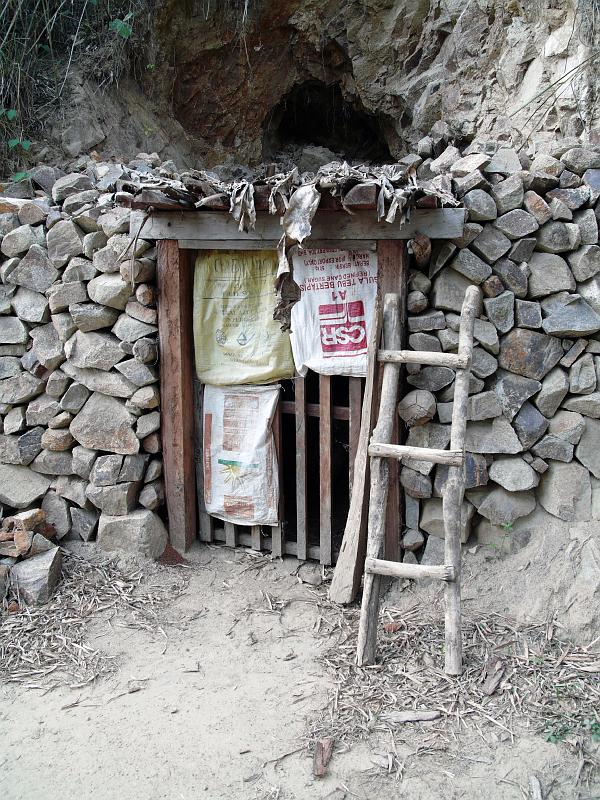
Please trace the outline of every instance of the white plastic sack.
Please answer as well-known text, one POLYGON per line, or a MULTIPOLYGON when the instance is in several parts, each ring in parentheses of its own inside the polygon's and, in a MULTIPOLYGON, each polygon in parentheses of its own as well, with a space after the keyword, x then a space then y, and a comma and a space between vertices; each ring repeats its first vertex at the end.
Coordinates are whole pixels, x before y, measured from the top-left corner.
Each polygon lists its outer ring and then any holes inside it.
POLYGON ((279 495, 278 468, 272 425, 277 403, 279 386, 242 386, 223 388, 206 385, 204 391, 203 414, 203 453, 204 499, 207 512, 223 520, 242 525, 277 524, 279 495))
POLYGON ((377 286, 377 257, 375 252, 319 249, 306 251, 293 257, 293 276, 301 291, 301 300, 292 307, 292 320, 291 345, 297 372, 304 377, 309 369, 322 375, 366 376, 368 337, 373 318, 377 286))

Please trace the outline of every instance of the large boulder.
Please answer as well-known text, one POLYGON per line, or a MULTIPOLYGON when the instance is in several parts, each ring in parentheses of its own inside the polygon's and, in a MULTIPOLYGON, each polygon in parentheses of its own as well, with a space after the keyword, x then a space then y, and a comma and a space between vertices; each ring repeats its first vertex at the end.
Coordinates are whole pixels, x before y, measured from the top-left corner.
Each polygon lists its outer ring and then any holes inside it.
POLYGON ((133 454, 139 452, 139 442, 132 427, 133 417, 118 399, 94 392, 71 424, 70 431, 73 436, 80 444, 89 449, 96 449, 119 454, 133 454))
POLYGON ((33 504, 48 491, 51 481, 47 476, 37 473, 25 466, 0 464, 0 501, 14 508, 27 508, 33 504))
POLYGON ((97 539, 99 546, 104 549, 110 551, 118 550, 155 559, 161 556, 167 544, 167 531, 161 519, 151 511, 145 509, 132 512, 124 516, 114 516, 102 514, 99 521, 97 539))
POLYGON ((588 469, 575 462, 567 463, 552 460, 547 471, 543 476, 538 491, 538 499, 543 508, 551 514, 565 521, 588 520, 591 514, 591 484, 588 469))

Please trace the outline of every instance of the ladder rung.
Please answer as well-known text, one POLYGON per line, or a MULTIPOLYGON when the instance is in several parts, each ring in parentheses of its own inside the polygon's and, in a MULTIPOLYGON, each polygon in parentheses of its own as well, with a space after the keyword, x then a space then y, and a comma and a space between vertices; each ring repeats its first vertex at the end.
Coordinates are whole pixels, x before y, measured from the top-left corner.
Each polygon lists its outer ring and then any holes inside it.
POLYGON ((454 369, 467 369, 469 366, 469 358, 464 356, 448 353, 421 351, 399 350, 381 350, 377 353, 379 362, 394 363, 407 363, 436 366, 442 366, 454 369))
POLYGON ((415 564, 401 563, 367 557, 365 561, 365 572, 385 576, 389 576, 397 578, 417 579, 425 579, 432 578, 447 581, 454 581, 455 577, 454 567, 450 565, 442 565, 438 566, 415 564))
POLYGON ((444 450, 403 445, 387 444, 371 442, 368 449, 369 456, 396 458, 397 459, 410 458, 431 463, 455 466, 461 466, 464 459, 463 453, 459 451, 444 450))

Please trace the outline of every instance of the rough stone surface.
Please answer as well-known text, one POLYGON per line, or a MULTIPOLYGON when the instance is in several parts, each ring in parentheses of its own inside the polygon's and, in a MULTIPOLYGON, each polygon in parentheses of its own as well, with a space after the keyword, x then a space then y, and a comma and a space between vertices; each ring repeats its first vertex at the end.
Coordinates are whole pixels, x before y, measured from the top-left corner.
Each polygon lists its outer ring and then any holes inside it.
POLYGON ((126 516, 111 516, 107 514, 102 514, 99 521, 97 538, 99 546, 103 549, 109 551, 118 550, 155 559, 161 556, 167 542, 167 533, 163 523, 157 515, 148 510, 141 510, 130 513, 126 516))
POLYGON ((522 458, 516 457, 514 458, 502 458, 494 460, 489 469, 489 478, 510 492, 517 492, 526 491, 534 488, 538 485, 539 478, 536 472, 522 458))
POLYGON ((535 217, 531 214, 521 209, 516 209, 497 218, 494 224, 505 236, 512 240, 524 238, 538 230, 539 226, 535 217))
POLYGON ((538 492, 538 499, 543 508, 551 514, 565 521, 585 520, 590 518, 591 510, 591 485, 589 472, 586 468, 576 462, 564 463, 553 461, 542 478, 538 492))
POLYGON ((470 452, 475 453, 491 454, 496 453, 515 454, 521 452, 523 448, 511 424, 503 416, 491 420, 476 422, 469 422, 467 426, 465 449, 470 452))
POLYGON ((529 282, 529 297, 534 298, 543 297, 562 290, 571 291, 575 289, 575 279, 565 259, 557 255, 546 253, 534 253, 528 263, 530 271, 529 282))
POLYGON ((6 465, 0 463, 0 501, 14 508, 27 508, 33 504, 46 493, 50 484, 50 479, 33 471, 26 466, 6 465))
POLYGON ((124 355, 119 342, 115 337, 107 333, 87 332, 77 331, 68 341, 65 345, 65 353, 70 362, 79 368, 92 368, 107 371, 123 359, 124 355))
POLYGON ((567 394, 569 386, 569 379, 567 373, 559 367, 555 367, 543 378, 541 389, 536 397, 533 401, 541 413, 548 418, 552 417, 567 394))
POLYGON ((59 273, 49 260, 46 250, 38 244, 32 244, 27 253, 10 272, 6 279, 7 283, 23 287, 38 292, 44 292, 55 282, 59 273))
POLYGON ((73 436, 80 444, 89 449, 97 449, 119 454, 130 454, 137 453, 139 449, 139 442, 133 430, 131 415, 118 399, 94 392, 71 424, 70 431, 73 436))
POLYGON ((563 353, 560 341, 552 337, 527 329, 514 329, 502 339, 500 347, 499 363, 501 367, 522 376, 539 380, 545 376, 559 361, 563 353))
POLYGON ((600 420, 590 418, 586 418, 584 422, 584 429, 575 451, 575 456, 596 478, 600 478, 600 420))
POLYGON ((62 554, 60 548, 55 547, 51 549, 16 564, 10 570, 10 584, 13 590, 29 604, 45 604, 51 598, 57 587, 60 580, 62 568, 62 554))
POLYGON ((534 509, 536 503, 534 493, 525 491, 508 491, 499 485, 487 493, 483 501, 477 508, 478 513, 495 525, 512 525, 518 518, 529 515, 534 509))
MULTIPOLYGON (((422 507, 420 523, 420 527, 432 537, 443 539, 445 538, 445 531, 442 507, 442 500, 437 498, 432 498, 422 502, 422 507)), ((469 502, 463 501, 461 508, 461 542, 465 543, 469 537, 471 529, 471 523, 475 509, 469 502)))
POLYGON ((483 302, 486 313, 489 319, 494 325, 500 333, 507 333, 514 325, 514 307, 515 295, 512 291, 507 291, 493 298, 485 298, 483 302))
POLYGON ((549 314, 543 321, 542 326, 545 332, 554 336, 587 336, 595 333, 600 330, 600 315, 595 312, 589 304, 574 294, 572 300, 549 314))
POLYGON ((549 422, 531 403, 525 402, 513 420, 513 426, 525 451, 533 446, 543 435, 547 430, 549 422))

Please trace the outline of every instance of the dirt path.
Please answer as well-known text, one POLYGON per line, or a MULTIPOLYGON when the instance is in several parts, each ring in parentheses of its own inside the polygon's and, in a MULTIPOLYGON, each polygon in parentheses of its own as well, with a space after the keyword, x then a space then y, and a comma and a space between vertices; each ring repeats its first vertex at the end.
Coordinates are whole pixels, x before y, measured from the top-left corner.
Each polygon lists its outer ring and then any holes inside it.
MULTIPOLYGON (((298 581, 295 561, 254 560, 223 548, 203 548, 194 553, 194 564, 183 571, 189 581, 184 593, 160 611, 160 629, 125 628, 119 616, 97 613, 88 631, 91 644, 118 658, 118 672, 80 689, 58 688, 48 692, 0 683, 0 796, 6 800, 75 800, 96 796, 108 800, 180 800, 237 800, 389 798, 524 798, 531 774, 539 775, 547 798, 599 797, 573 788, 579 762, 563 747, 533 736, 510 743, 510 736, 463 737, 451 745, 423 729, 390 733, 374 730, 369 742, 337 747, 326 779, 312 777, 312 762, 303 746, 308 718, 314 720, 327 713, 327 697, 334 684, 317 660, 332 640, 315 632, 324 622, 318 602, 320 591, 298 581)), ((149 566, 143 585, 165 587, 183 572, 181 567, 149 566)))

